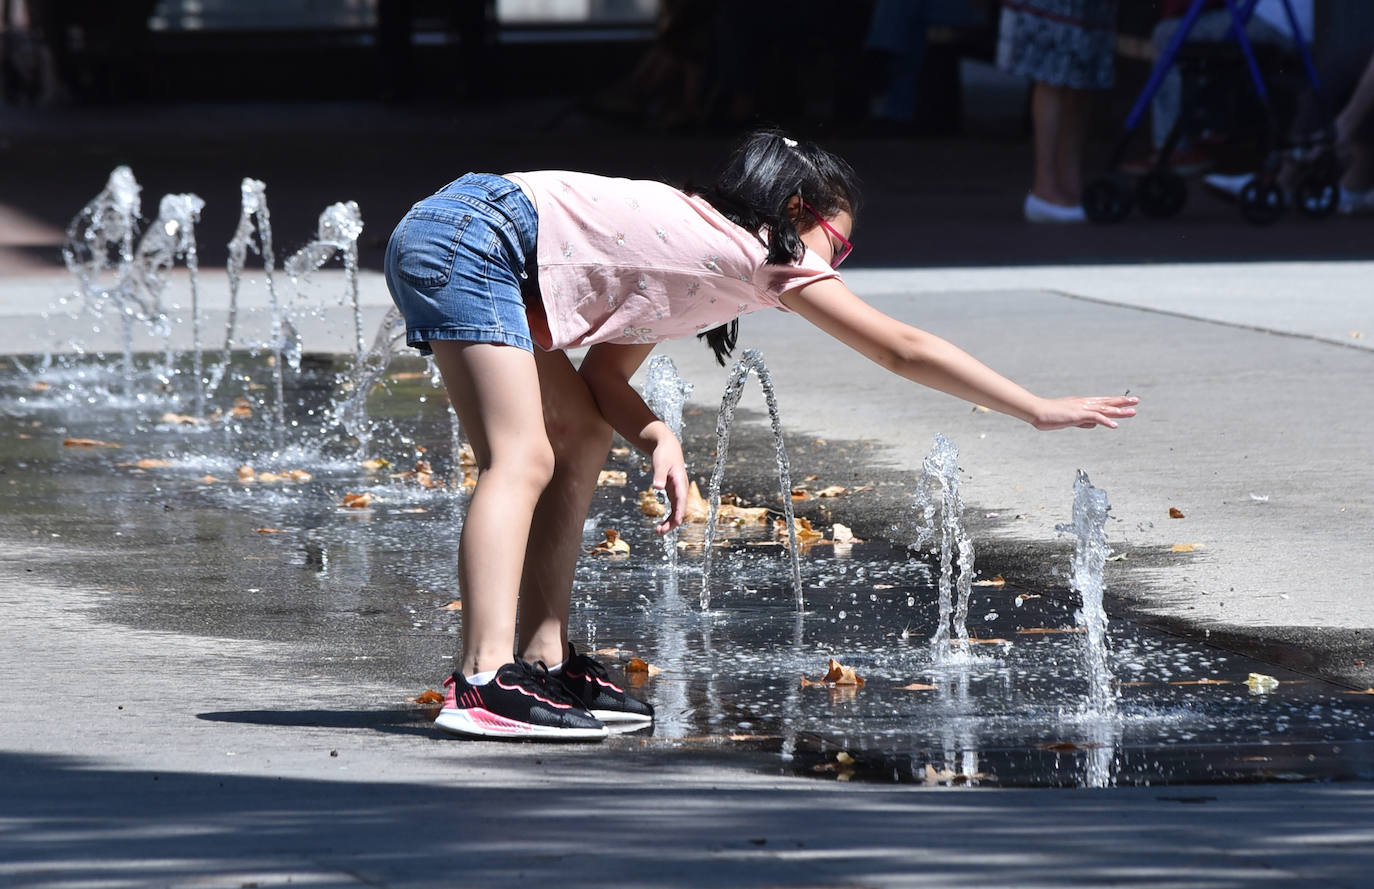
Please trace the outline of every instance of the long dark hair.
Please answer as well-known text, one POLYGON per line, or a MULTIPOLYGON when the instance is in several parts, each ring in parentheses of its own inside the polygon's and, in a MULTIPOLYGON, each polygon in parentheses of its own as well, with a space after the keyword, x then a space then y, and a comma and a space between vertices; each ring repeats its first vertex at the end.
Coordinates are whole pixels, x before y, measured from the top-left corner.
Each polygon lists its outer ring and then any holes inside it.
MULTIPOLYGON (((753 131, 734 151, 712 187, 687 190, 699 195, 730 220, 750 232, 767 231, 767 263, 788 264, 801 261, 805 248, 788 207, 793 198, 802 198, 822 217, 829 218, 842 211, 858 215, 860 191, 857 175, 845 161, 810 142, 791 139, 775 128, 753 131)), ((706 341, 723 367, 738 341, 737 319, 698 335, 706 341)))

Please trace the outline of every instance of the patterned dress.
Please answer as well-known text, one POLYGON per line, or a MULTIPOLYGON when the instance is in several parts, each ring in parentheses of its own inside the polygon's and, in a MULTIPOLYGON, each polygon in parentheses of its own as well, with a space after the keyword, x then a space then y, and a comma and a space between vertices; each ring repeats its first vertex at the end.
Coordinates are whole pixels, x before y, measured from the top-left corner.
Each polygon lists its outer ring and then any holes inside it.
POLYGON ((998 68, 1041 82, 1078 89, 1108 89, 1113 85, 1117 0, 1003 0, 997 51, 998 68))

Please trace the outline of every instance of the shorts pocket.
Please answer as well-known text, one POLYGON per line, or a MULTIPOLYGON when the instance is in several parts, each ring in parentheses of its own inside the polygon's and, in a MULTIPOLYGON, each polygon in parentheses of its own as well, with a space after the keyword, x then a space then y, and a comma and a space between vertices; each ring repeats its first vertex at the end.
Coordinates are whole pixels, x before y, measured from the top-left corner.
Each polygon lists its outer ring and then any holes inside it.
POLYGON ((436 288, 445 286, 452 276, 455 257, 460 242, 472 218, 472 214, 430 205, 415 207, 406 216, 396 246, 396 269, 401 278, 418 288, 436 288))

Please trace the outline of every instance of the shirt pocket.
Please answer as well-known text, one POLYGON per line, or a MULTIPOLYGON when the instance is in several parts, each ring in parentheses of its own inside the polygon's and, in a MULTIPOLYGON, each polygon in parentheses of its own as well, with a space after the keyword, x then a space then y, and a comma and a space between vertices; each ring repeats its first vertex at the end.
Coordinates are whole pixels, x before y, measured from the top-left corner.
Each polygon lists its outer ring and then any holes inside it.
POLYGON ((463 236, 472 219, 472 214, 444 207, 428 205, 414 207, 407 215, 397 244, 396 269, 401 278, 419 288, 432 289, 446 286, 451 279, 456 254, 463 236))

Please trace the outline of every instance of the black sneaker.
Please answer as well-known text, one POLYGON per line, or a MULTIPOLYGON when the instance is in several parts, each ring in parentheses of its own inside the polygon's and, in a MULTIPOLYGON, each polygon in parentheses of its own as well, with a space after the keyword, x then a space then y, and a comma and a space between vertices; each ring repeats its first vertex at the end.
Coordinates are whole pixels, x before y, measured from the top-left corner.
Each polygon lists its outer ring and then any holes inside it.
POLYGON ((647 724, 653 720, 654 712, 652 705, 630 696, 622 689, 610 681, 607 670, 598 660, 579 653, 570 643, 568 657, 557 676, 568 690, 596 718, 605 723, 638 723, 647 724))
POLYGON ((533 665, 519 660, 501 667, 489 683, 479 686, 470 685, 460 671, 445 680, 445 702, 434 723, 440 728, 453 733, 472 737, 553 740, 599 740, 608 736, 608 731, 556 678, 549 675, 543 663, 533 665))

